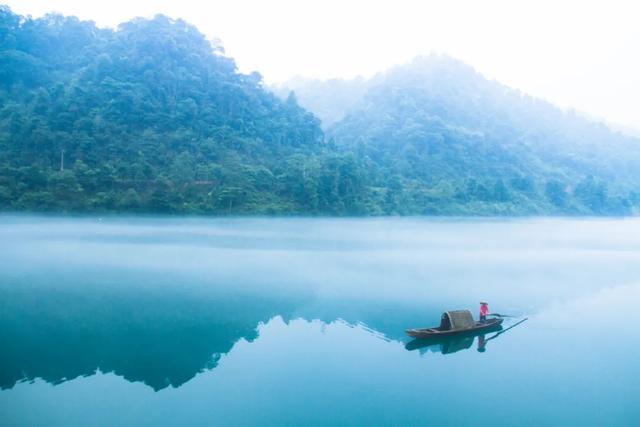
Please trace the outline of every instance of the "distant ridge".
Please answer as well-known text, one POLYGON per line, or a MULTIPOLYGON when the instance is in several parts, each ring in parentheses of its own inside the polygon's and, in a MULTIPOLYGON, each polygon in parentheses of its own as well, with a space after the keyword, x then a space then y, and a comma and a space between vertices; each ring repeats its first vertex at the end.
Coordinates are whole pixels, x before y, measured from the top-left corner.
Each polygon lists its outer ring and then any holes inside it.
POLYGON ((0 211, 37 211, 91 213, 114 212, 234 215, 623 215, 636 214, 640 205, 640 140, 629 137, 484 78, 463 62, 444 56, 422 57, 369 79, 319 82, 299 80, 295 93, 280 87, 281 99, 267 90, 259 73, 241 74, 220 45, 210 43, 192 24, 159 15, 151 19, 136 18, 114 29, 102 29, 76 18, 52 14, 37 19, 15 15, 7 6, 0 6, 0 211))
POLYGON ((609 214, 633 212, 638 202, 637 189, 640 182, 640 140, 609 129, 604 123, 588 119, 573 112, 565 112, 549 103, 485 78, 470 66, 446 55, 431 55, 417 58, 407 64, 394 67, 367 80, 358 79, 354 85, 362 95, 346 104, 331 96, 331 88, 339 85, 348 94, 349 81, 295 81, 295 92, 301 104, 322 118, 325 110, 343 112, 342 118, 325 126, 327 135, 343 150, 355 151, 381 171, 385 181, 395 180, 404 190, 393 196, 396 209, 402 214, 418 205, 433 213, 504 213, 609 214), (316 111, 317 104, 324 108, 316 111))

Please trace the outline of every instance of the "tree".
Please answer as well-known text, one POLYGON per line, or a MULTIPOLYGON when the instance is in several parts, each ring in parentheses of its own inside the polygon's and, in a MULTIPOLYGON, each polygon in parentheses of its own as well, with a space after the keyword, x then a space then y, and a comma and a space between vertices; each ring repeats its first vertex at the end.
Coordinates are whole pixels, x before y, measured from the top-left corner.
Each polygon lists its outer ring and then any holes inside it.
POLYGON ((567 200, 567 195, 565 191, 565 187, 560 181, 553 180, 546 183, 545 192, 546 197, 551 201, 551 203, 557 207, 565 207, 567 200))

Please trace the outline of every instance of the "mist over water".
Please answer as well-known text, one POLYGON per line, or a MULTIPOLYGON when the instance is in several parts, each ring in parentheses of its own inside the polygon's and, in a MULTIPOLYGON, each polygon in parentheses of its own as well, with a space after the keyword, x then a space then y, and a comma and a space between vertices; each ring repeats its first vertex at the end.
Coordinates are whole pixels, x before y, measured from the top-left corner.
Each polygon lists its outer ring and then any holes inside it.
POLYGON ((324 424, 329 418, 337 424, 471 424, 478 413, 486 421, 508 425, 640 423, 637 353, 637 303, 640 299, 640 219, 568 219, 199 219, 98 217, 68 218, 5 216, 0 218, 0 340, 4 349, 0 358, 0 417, 12 425, 55 424, 174 424, 186 420, 204 424, 324 424), (478 351, 478 337, 406 350, 405 328, 436 325, 444 310, 468 308, 475 314, 480 300, 488 300, 493 311, 517 316, 504 322, 505 329, 526 316, 529 320, 487 342, 485 352, 478 351))

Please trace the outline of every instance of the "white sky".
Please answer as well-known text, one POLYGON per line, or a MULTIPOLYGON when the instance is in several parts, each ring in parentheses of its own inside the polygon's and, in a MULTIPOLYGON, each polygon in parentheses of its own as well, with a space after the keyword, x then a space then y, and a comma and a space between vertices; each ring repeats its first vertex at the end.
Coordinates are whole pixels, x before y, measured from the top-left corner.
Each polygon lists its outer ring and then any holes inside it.
POLYGON ((220 39, 228 55, 234 58, 242 72, 259 71, 269 83, 282 81, 297 75, 318 78, 368 76, 418 55, 433 52, 446 53, 465 61, 488 77, 565 107, 569 107, 629 127, 640 129, 640 2, 611 0, 595 2, 586 1, 452 0, 396 0, 392 1, 362 0, 232 0, 228 1, 162 0, 97 1, 83 0, 2 0, 17 13, 37 17, 51 10, 95 21, 101 26, 114 26, 135 16, 152 17, 156 12, 187 20, 208 36, 220 39))

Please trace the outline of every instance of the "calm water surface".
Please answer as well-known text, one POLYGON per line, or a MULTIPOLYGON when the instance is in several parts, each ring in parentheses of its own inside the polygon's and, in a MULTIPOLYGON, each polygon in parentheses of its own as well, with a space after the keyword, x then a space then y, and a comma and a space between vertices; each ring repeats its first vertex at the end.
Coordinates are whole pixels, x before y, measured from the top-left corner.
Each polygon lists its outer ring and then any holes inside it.
POLYGON ((298 219, 251 219, 53 218, 0 216, 0 425, 479 425, 640 425, 640 220, 298 219), (404 334, 405 328, 436 325, 443 310, 465 308, 476 310, 479 300, 488 300, 493 311, 516 316, 505 321, 504 331, 440 342, 412 343, 404 334))

